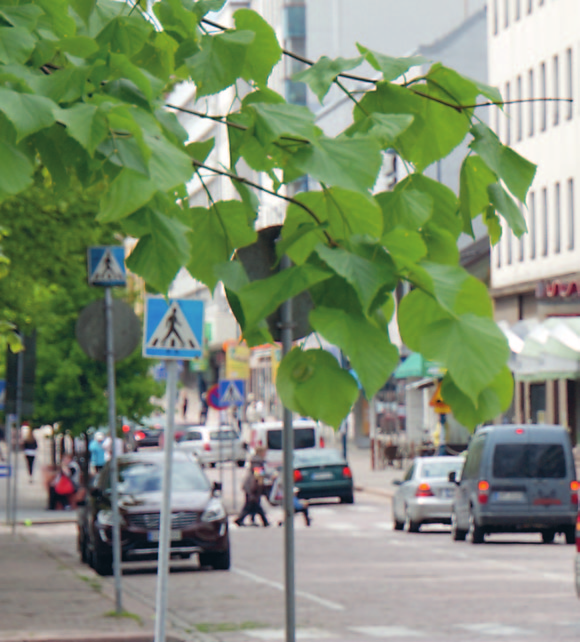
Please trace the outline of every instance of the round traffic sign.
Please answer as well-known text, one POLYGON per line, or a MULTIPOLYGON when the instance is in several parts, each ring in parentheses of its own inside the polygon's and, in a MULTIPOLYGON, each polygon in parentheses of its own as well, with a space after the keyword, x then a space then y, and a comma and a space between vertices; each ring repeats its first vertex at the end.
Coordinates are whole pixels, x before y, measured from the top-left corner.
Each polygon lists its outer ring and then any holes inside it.
POLYGON ((227 409, 228 405, 220 405, 219 400, 220 402, 219 393, 219 388, 218 384, 214 384, 216 385, 211 386, 207 392, 207 401, 208 405, 217 410, 223 410, 227 409))

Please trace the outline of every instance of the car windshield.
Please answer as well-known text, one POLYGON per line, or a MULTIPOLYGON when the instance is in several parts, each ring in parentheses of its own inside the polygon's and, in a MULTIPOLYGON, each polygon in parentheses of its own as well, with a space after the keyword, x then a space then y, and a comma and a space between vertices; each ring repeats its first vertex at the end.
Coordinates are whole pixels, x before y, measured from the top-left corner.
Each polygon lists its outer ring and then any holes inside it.
MULTIPOLYGON (((157 463, 138 461, 119 463, 119 479, 118 492, 125 494, 137 494, 151 492, 160 492, 162 488, 163 467, 157 463)), ((199 467, 194 462, 174 461, 172 468, 172 491, 178 492, 199 491, 208 491, 210 487, 209 482, 199 467)))
POLYGON ((294 467, 309 466, 336 465, 345 465, 345 460, 340 452, 332 449, 324 449, 320 450, 303 450, 294 454, 294 467))
MULTIPOLYGON (((293 430, 294 434, 294 448, 297 449, 312 448, 316 446, 314 428, 296 428, 293 430)), ((268 449, 277 450, 282 450, 282 429, 267 430, 267 443, 268 449)))
POLYGON ((202 440, 202 433, 199 431, 189 431, 185 433, 180 437, 179 441, 183 442, 186 441, 197 441, 202 440))
POLYGON ((561 444, 550 444, 546 443, 532 444, 511 444, 499 444, 495 447, 493 459, 493 477, 498 478, 542 478, 547 479, 564 478, 566 474, 566 464, 564 451, 561 444))
POLYGON ((456 460, 451 460, 449 461, 436 461, 423 463, 419 470, 418 476, 421 478, 430 478, 428 479, 436 478, 447 479, 450 472, 460 473, 463 465, 463 460, 458 461, 456 460))

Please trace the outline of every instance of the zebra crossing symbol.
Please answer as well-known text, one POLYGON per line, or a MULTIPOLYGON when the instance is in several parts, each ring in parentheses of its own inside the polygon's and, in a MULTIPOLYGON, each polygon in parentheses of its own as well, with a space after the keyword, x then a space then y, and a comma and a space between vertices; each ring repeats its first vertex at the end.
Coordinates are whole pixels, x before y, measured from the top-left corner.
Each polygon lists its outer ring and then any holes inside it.
POLYGON ((219 384, 218 392, 220 405, 225 406, 242 406, 245 401, 245 380, 221 380, 219 384))
POLYGON ((89 284, 100 286, 122 286, 126 284, 126 277, 124 259, 124 247, 95 247, 89 248, 88 255, 88 262, 89 284))
POLYGON ((162 298, 149 297, 146 301, 145 333, 143 354, 147 357, 170 359, 191 359, 202 356, 203 302, 192 300, 166 300, 162 298))

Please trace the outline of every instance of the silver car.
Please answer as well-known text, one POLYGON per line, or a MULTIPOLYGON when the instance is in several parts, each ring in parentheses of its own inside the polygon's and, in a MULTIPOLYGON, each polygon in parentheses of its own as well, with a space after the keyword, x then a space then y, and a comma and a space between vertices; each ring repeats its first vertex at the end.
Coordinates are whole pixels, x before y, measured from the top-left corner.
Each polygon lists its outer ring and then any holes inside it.
POLYGON ((460 456, 444 456, 440 457, 419 457, 414 459, 403 480, 394 480, 393 484, 399 486, 392 500, 394 530, 401 530, 405 529, 410 532, 418 532, 422 524, 439 523, 449 524, 451 520, 451 511, 456 485, 449 481, 449 473, 454 471, 458 477, 463 466, 464 458, 460 456))
POLYGON ((214 466, 220 462, 235 461, 239 467, 245 466, 246 456, 246 450, 244 444, 237 432, 227 425, 217 426, 196 425, 187 427, 177 439, 176 448, 179 450, 192 453, 202 465, 214 466))

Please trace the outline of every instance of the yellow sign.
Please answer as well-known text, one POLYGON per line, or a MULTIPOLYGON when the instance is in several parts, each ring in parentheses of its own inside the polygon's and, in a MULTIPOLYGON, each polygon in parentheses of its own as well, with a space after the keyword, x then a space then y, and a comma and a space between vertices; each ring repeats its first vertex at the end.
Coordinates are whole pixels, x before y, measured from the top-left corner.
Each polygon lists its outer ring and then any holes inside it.
POLYGON ((244 343, 236 344, 233 343, 226 346, 225 353, 226 360, 225 365, 225 378, 229 380, 236 379, 248 380, 250 376, 250 348, 244 343))
POLYGON ((429 403, 430 406, 434 408, 435 412, 439 414, 447 414, 451 413, 451 409, 449 405, 445 403, 442 397, 441 390, 441 382, 439 382, 435 391, 429 403))

